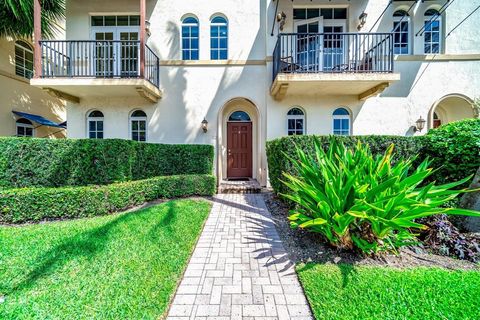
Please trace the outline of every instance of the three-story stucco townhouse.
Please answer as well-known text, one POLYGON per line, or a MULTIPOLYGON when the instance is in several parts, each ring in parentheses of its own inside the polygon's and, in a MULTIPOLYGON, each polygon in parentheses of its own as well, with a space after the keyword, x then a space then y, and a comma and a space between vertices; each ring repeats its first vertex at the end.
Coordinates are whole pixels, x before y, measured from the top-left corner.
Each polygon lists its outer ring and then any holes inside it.
POLYGON ((65 101, 52 96, 40 89, 29 85, 30 79, 33 75, 33 42, 29 39, 4 37, 0 39, 0 136, 8 136, 50 138, 62 138, 66 136, 66 116, 65 101))
MULTIPOLYGON (((196 143, 214 145, 216 152, 216 170, 219 180, 248 177, 256 179, 264 186, 267 182, 266 141, 286 135, 315 134, 361 135, 372 134, 405 135, 423 134, 428 129, 455 120, 477 116, 474 99, 480 96, 480 38, 477 31, 480 11, 474 11, 480 4, 480 0, 397 1, 381 0, 127 0, 67 0, 66 41, 44 40, 36 43, 36 76, 30 84, 56 93, 67 101, 68 137, 73 138, 118 138, 159 143, 196 143)), ((39 10, 38 0, 37 5, 37 30, 39 10)))

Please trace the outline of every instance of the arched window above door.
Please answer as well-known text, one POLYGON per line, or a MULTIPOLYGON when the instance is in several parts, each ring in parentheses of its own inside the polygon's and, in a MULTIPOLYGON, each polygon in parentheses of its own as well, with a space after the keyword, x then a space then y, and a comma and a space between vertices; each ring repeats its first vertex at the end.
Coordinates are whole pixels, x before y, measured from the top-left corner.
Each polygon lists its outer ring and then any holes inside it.
POLYGON ((234 111, 230 116, 228 121, 237 122, 250 122, 251 120, 250 116, 245 112, 243 111, 234 111))

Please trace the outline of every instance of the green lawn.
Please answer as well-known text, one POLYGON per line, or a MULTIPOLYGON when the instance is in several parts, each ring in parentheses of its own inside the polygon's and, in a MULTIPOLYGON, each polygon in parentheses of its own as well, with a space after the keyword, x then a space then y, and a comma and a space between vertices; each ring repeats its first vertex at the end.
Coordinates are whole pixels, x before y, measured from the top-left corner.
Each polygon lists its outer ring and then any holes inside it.
POLYGON ((78 220, 20 227, 0 227, 0 295, 5 295, 5 301, 0 304, 0 319, 155 319, 164 314, 184 269, 210 209, 211 204, 203 200, 179 200, 168 202, 132 213, 78 220))
POLYGON ((420 320, 435 319, 447 319, 452 320, 469 319, 476 320, 480 319, 480 272, 451 271, 429 268, 420 268, 401 270, 384 267, 354 267, 350 265, 330 265, 309 264, 297 266, 298 274, 317 319, 379 319, 383 320, 396 319, 420 320))

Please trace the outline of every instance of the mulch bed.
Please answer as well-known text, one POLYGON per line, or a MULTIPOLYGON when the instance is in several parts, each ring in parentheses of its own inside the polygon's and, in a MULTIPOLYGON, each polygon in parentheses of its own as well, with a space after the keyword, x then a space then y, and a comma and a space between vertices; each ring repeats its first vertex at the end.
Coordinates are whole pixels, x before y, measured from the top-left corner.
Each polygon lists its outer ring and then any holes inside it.
POLYGON ((302 230, 295 230, 291 229, 287 218, 289 214, 288 208, 281 202, 277 196, 270 192, 264 194, 266 204, 272 216, 285 249, 289 254, 291 260, 295 263, 302 263, 313 262, 324 263, 365 265, 378 266, 386 266, 399 268, 418 267, 438 267, 455 270, 458 269, 470 270, 475 269, 480 269, 480 265, 464 260, 459 260, 444 256, 437 255, 429 253, 427 249, 420 247, 411 247, 403 248, 399 255, 384 255, 377 257, 371 257, 348 251, 340 251, 326 244, 320 235, 302 230))

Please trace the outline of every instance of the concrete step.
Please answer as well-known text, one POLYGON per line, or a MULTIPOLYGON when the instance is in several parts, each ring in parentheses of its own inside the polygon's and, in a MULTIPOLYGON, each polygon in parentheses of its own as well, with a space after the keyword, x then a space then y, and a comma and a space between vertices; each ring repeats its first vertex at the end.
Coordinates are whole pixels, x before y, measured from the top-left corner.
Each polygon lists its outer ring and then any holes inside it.
POLYGON ((225 180, 221 182, 219 188, 218 193, 223 194, 252 194, 261 193, 262 189, 259 183, 254 179, 249 179, 247 180, 225 180))

